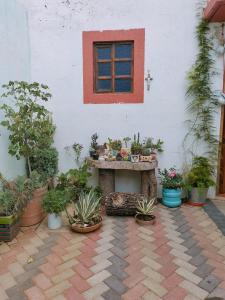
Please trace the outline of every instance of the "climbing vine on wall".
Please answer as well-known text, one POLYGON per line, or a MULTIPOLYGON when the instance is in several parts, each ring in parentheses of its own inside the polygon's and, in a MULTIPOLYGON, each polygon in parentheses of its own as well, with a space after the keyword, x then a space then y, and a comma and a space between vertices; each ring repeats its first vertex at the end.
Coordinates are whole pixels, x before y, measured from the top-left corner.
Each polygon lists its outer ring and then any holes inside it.
POLYGON ((187 110, 190 116, 188 121, 189 127, 189 131, 186 137, 192 137, 193 145, 197 146, 200 142, 204 144, 207 151, 211 158, 217 156, 218 144, 218 140, 215 128, 215 115, 217 108, 217 97, 212 88, 212 82, 214 71, 213 46, 209 34, 210 29, 208 22, 201 20, 197 26, 196 31, 199 51, 195 62, 187 76, 188 82, 187 92, 188 102, 187 110))

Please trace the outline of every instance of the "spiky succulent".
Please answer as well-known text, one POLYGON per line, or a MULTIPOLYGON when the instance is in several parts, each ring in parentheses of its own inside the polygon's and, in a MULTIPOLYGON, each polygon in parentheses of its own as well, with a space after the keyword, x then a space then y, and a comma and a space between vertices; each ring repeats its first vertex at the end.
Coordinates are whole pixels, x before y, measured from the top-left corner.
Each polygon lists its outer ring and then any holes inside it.
POLYGON ((150 199, 146 197, 142 200, 138 200, 136 208, 137 210, 137 214, 148 215, 149 215, 149 216, 153 214, 154 208, 155 198, 150 199))
POLYGON ((89 193, 81 192, 78 201, 74 203, 74 216, 72 217, 68 215, 70 223, 73 224, 73 223, 80 224, 84 226, 92 225, 99 221, 100 217, 100 213, 101 197, 98 197, 98 196, 94 190, 91 190, 89 193))

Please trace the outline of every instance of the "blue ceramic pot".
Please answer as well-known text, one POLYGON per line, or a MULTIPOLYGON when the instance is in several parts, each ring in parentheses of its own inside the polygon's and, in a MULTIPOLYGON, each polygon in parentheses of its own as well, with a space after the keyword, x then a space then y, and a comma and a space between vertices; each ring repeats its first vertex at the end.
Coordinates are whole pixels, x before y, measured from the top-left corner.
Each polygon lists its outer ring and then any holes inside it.
POLYGON ((163 197, 162 201, 165 206, 172 208, 177 207, 181 205, 181 190, 179 189, 163 189, 163 197))

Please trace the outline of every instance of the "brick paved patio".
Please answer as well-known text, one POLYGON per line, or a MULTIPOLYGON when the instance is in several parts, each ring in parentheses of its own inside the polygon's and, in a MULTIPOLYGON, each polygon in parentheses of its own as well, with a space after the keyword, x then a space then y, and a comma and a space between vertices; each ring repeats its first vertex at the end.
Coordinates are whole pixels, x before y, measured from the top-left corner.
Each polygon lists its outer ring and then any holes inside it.
MULTIPOLYGON (((59 231, 49 231, 44 221, 38 228, 33 228, 20 233, 17 239, 10 243, 0 244, 0 299, 21 300, 26 299, 39 300, 46 299, 63 300, 100 299, 115 300, 119 299, 130 300, 140 299, 149 300, 161 299, 172 300, 182 299, 189 300, 205 299, 208 295, 217 295, 225 298, 225 238, 212 219, 209 217, 210 213, 205 209, 183 206, 179 209, 169 210, 158 204, 156 211, 157 225, 149 227, 143 227, 136 225, 133 218, 125 218, 105 217, 102 229, 88 235, 81 235, 70 232, 66 225, 59 231)), ((222 223, 220 215, 220 224, 222 223)))

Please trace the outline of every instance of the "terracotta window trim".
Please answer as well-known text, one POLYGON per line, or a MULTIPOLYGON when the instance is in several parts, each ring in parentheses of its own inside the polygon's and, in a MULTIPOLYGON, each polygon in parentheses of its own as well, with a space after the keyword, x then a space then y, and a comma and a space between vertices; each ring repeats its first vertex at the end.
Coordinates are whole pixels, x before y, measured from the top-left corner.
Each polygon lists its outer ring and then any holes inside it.
POLYGON ((143 103, 144 99, 144 53, 145 33, 145 29, 132 29, 128 30, 117 30, 95 31, 89 31, 83 32, 83 96, 84 104, 102 104, 125 103, 143 103), (94 63, 94 45, 100 43, 112 43, 114 42, 132 42, 134 46, 133 51, 133 84, 132 92, 106 92, 102 93, 98 92, 95 92, 94 63))

